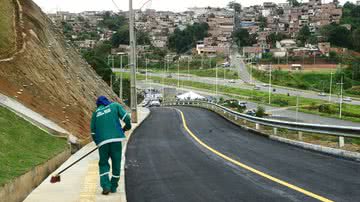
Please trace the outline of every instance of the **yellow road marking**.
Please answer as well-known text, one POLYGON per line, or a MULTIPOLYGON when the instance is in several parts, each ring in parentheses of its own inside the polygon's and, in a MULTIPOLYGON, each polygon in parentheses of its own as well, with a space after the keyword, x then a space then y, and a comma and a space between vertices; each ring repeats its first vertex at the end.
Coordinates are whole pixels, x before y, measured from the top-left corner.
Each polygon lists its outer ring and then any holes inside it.
POLYGON ((186 131, 201 145, 213 153, 228 161, 245 169, 272 181, 282 185, 299 192, 323 202, 332 202, 332 200, 326 198, 318 195, 309 191, 303 189, 299 187, 279 179, 271 176, 258 170, 244 164, 225 155, 214 149, 203 142, 195 135, 194 135, 188 127, 183 113, 181 110, 177 109, 180 112, 183 123, 183 125, 186 131))

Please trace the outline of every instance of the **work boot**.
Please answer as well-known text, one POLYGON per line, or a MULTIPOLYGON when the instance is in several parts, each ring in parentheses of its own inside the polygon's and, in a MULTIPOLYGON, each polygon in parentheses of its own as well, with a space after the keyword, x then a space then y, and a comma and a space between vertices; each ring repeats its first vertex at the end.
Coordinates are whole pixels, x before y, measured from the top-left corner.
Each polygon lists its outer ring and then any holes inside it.
POLYGON ((104 189, 102 192, 103 195, 108 195, 110 192, 110 190, 104 189))

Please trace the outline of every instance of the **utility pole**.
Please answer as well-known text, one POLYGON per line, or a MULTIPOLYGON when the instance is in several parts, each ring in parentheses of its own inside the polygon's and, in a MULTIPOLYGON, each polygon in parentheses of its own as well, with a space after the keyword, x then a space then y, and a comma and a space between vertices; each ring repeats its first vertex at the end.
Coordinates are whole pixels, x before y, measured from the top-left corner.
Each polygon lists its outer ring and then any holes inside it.
POLYGON ((190 57, 188 57, 188 80, 190 80, 190 57))
POLYGON ((270 68, 269 81, 269 90, 268 88, 269 92, 269 104, 271 104, 271 83, 272 69, 272 64, 270 64, 270 68))
POLYGON ((148 80, 148 70, 147 72, 148 66, 148 62, 147 58, 145 58, 146 66, 146 84, 148 80))
POLYGON ((329 102, 331 102, 332 86, 332 78, 333 72, 331 72, 330 82, 329 95, 329 102))
POLYGON ((203 57, 203 53, 201 56, 201 69, 203 69, 203 62, 204 58, 203 57))
POLYGON ((180 60, 178 60, 177 70, 178 69, 177 81, 178 79, 177 84, 178 89, 180 86, 180 70, 179 72, 180 64, 180 60))
POLYGON ((216 79, 215 90, 216 98, 217 100, 218 90, 218 68, 216 63, 216 79))
POLYGON ((298 115, 299 101, 299 96, 297 93, 296 107, 296 122, 298 122, 298 115))
POLYGON ((123 97, 122 96, 123 94, 123 86, 122 82, 123 78, 123 71, 122 73, 123 69, 123 63, 122 56, 124 55, 120 55, 120 81, 119 86, 120 84, 119 89, 119 97, 122 101, 123 97))
POLYGON ((130 84, 131 92, 131 118, 133 123, 137 123, 138 122, 137 113, 137 101, 136 82, 136 66, 137 68, 136 59, 136 42, 134 26, 134 14, 132 4, 133 0, 129 0, 129 20, 130 24, 129 26, 130 42, 131 56, 130 54, 131 72, 131 86, 130 84))
POLYGON ((339 116, 340 120, 342 117, 342 109, 343 95, 343 83, 344 85, 343 80, 343 75, 341 78, 341 83, 336 83, 341 86, 341 90, 339 91, 341 91, 340 96, 340 102, 339 105, 340 103, 339 116))
POLYGON ((111 55, 112 65, 112 69, 110 77, 110 85, 112 91, 113 89, 113 72, 112 72, 114 68, 114 57, 115 56, 111 55))

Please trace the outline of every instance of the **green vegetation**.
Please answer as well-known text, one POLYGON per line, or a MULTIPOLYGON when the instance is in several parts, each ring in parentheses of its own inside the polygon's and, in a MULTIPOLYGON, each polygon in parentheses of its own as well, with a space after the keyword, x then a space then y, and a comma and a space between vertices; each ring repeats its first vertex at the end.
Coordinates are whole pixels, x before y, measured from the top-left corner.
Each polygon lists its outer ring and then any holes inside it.
MULTIPOLYGON (((307 90, 312 90, 320 92, 324 92, 328 93, 330 90, 331 75, 330 72, 323 72, 319 71, 315 72, 295 72, 279 70, 273 70, 272 73, 272 84, 277 85, 307 90)), ((333 74, 332 87, 332 94, 339 94, 340 90, 340 86, 335 84, 341 82, 342 75, 344 79, 344 85, 345 95, 356 96, 360 95, 360 63, 354 62, 350 67, 343 70, 338 70, 333 74)), ((252 76, 258 80, 267 83, 269 80, 269 74, 267 71, 263 71, 254 69, 252 71, 252 76)))
MULTIPOLYGON (((218 67, 218 72, 217 74, 219 79, 221 79, 225 77, 227 79, 239 79, 238 73, 235 71, 227 69, 219 68, 218 67)), ((212 68, 214 69, 195 70, 190 70, 190 74, 191 74, 202 77, 216 77, 216 69, 212 68)), ((186 71, 182 71, 179 73, 189 73, 186 71)))
POLYGON ((360 35, 360 5, 356 5, 350 2, 346 2, 343 7, 343 14, 339 25, 334 23, 329 25, 324 26, 320 31, 321 35, 328 41, 333 45, 341 47, 344 47, 358 51, 360 51, 360 41, 359 43, 360 35), (342 26, 346 24, 351 26, 350 30, 344 26, 342 26))
POLYGON ((14 8, 12 2, 13 1, 5 0, 0 0, 0 51, 0 55, 7 54, 12 51, 15 47, 15 42, 13 22, 13 16, 14 8))
POLYGON ((4 108, 0 107, 0 160, 0 186, 1 186, 18 176, 19 176, 27 172, 34 167, 45 162, 66 149, 67 143, 65 139, 61 139, 50 135, 29 123, 12 112, 4 108))
POLYGON ((256 112, 256 117, 264 117, 266 115, 265 110, 265 108, 261 106, 258 106, 256 112))
POLYGON ((168 45, 170 50, 176 51, 178 53, 184 53, 190 50, 191 50, 191 48, 195 47, 197 41, 202 40, 208 35, 208 31, 209 27, 207 23, 195 23, 192 25, 187 25, 187 27, 183 30, 176 28, 174 32, 169 37, 168 45))
POLYGON ((249 34, 248 30, 244 29, 238 29, 233 32, 232 37, 234 41, 240 49, 240 47, 248 46, 252 46, 251 45, 256 43, 257 42, 256 38, 257 36, 255 34, 251 35, 249 34))

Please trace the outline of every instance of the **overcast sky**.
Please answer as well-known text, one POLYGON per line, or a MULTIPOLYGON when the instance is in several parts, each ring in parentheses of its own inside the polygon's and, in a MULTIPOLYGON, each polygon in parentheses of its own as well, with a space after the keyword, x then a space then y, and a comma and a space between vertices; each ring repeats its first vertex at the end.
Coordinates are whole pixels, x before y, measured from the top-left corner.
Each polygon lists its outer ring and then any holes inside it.
MULTIPOLYGON (((112 1, 116 3, 121 10, 128 10, 128 0, 38 0, 34 0, 43 10, 45 12, 49 12, 53 13, 57 11, 62 11, 79 12, 89 10, 94 10, 98 11, 105 10, 117 10, 114 4, 112 1)), ((159 10, 183 11, 190 7, 203 7, 207 6, 216 7, 225 7, 230 0, 153 0, 145 6, 144 5, 144 9, 149 8, 159 10)), ((252 5, 261 4, 265 1, 270 1, 278 3, 285 2, 287 0, 251 0, 243 1, 237 0, 237 2, 241 2, 242 6, 247 6, 252 5)), ((133 7, 137 9, 141 7, 147 0, 133 0, 133 7)), ((347 1, 345 0, 340 0, 341 4, 347 1)), ((349 0, 353 2, 356 2, 356 0, 349 0)), ((304 2, 307 1, 309 0, 304 0, 304 2)), ((328 2, 329 0, 325 0, 328 2)))

